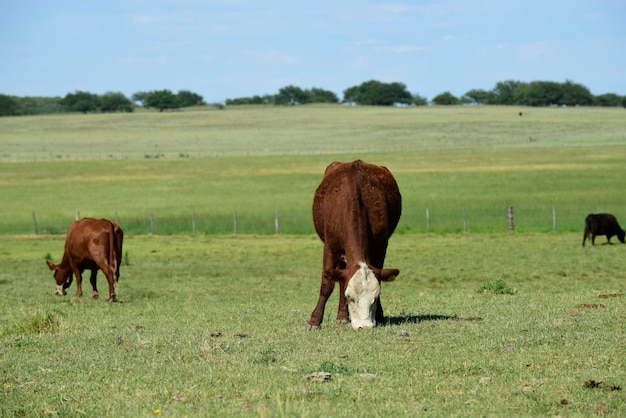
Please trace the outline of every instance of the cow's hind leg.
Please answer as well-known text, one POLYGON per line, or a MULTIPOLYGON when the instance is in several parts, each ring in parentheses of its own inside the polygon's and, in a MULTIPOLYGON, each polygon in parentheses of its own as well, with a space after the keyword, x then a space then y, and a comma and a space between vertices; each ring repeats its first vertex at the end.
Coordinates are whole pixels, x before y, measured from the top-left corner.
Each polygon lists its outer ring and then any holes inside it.
POLYGON ((92 269, 91 271, 90 282, 92 286, 92 295, 93 299, 99 299, 99 294, 97 288, 97 275, 98 269, 92 269))
POLYGON ((114 271, 110 267, 108 264, 100 266, 100 267, 107 279, 109 290, 109 302, 118 302, 116 295, 117 291, 117 278, 114 271))

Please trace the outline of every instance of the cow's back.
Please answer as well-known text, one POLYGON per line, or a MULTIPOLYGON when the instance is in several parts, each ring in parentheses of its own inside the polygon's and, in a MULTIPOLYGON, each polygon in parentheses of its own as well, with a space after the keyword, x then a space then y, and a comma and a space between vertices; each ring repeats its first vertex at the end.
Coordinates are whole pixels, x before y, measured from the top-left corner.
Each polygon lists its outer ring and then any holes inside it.
POLYGON ((74 223, 68 232, 65 245, 65 250, 74 265, 81 265, 85 268, 90 268, 100 262, 105 260, 109 263, 111 254, 115 252, 116 237, 112 221, 101 219, 84 218, 74 223))
POLYGON ((328 166, 323 179, 314 196, 313 209, 313 218, 316 231, 324 242, 327 238, 336 239, 346 234, 346 225, 361 225, 361 232, 366 231, 374 238, 379 237, 385 240, 389 238, 397 226, 401 213, 401 196, 395 179, 387 168, 357 160, 349 163, 335 162, 328 166))

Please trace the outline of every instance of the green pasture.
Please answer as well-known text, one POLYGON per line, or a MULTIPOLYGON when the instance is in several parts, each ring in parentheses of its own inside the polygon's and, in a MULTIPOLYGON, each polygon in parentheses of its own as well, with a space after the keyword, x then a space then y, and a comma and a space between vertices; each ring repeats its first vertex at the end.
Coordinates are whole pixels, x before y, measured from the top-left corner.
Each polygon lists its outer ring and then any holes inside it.
MULTIPOLYGON (((522 234, 405 234, 392 237, 386 265, 402 269, 395 282, 384 284, 382 298, 388 325, 359 333, 347 325, 336 325, 337 294, 330 299, 321 331, 303 331, 318 296, 322 245, 314 236, 180 236, 130 236, 126 241, 118 304, 75 297, 75 284, 65 297, 54 296, 54 282, 43 260, 50 252, 58 259, 64 237, 3 237, 0 303, 0 416, 414 416, 424 414, 435 416, 621 416, 626 407, 624 264, 624 245, 581 247, 579 233, 530 233, 522 234), (331 373, 329 381, 321 382, 309 377, 319 372, 331 373)), ((100 289, 107 288, 100 273, 100 289)))
MULTIPOLYGON (((417 416, 622 416, 626 408, 625 245, 606 245, 600 236, 596 246, 581 247, 584 215, 594 211, 612 212, 626 225, 626 114, 624 109, 580 108, 443 107, 399 108, 306 106, 209 108, 186 111, 0 118, 0 307, 0 416, 417 416), (321 331, 303 331, 319 293, 322 245, 314 233, 310 213, 313 194, 329 162, 359 158, 391 168, 403 196, 403 216, 388 249, 386 266, 402 270, 396 281, 382 285, 387 325, 360 333, 335 322, 337 294, 329 301, 321 331), (75 283, 65 297, 54 296, 54 282, 44 260, 61 260, 65 233, 79 211, 81 217, 116 217, 126 234, 118 304, 75 297, 75 283), (507 206, 514 207, 515 234, 507 231, 507 206), (331 373, 328 381, 316 381, 319 372, 331 373)), ((100 272, 100 292, 107 286, 100 272)))
POLYGON ((0 233, 23 234, 37 233, 64 233, 79 211, 81 216, 118 218, 123 228, 131 234, 191 234, 193 218, 197 233, 233 233, 235 213, 238 233, 273 234, 277 210, 280 233, 311 234, 310 208, 312 196, 327 164, 335 160, 361 159, 388 166, 397 178, 404 200, 404 212, 398 232, 506 232, 506 208, 513 205, 517 232, 581 231, 585 214, 601 210, 625 217, 626 199, 623 187, 626 170, 626 115, 623 109, 568 108, 456 107, 391 108, 328 106, 299 107, 251 107, 171 112, 141 112, 130 114, 61 115, 0 119, 0 194, 3 198, 0 233))

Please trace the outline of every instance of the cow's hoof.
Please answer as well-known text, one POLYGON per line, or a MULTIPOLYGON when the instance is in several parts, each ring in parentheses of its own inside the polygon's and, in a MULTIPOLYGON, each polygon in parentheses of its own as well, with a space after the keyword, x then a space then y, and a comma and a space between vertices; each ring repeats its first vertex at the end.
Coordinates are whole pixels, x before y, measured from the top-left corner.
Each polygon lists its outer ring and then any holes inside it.
POLYGON ((320 329, 320 326, 318 325, 313 325, 307 324, 306 329, 304 330, 309 331, 316 331, 320 329))
POLYGON ((108 301, 112 303, 116 303, 119 302, 117 298, 114 296, 112 297, 110 297, 108 301))
POLYGON ((96 292, 94 292, 92 296, 94 300, 98 300, 99 298, 99 294, 96 292))
POLYGON ((336 322, 338 324, 345 324, 349 323, 349 320, 347 319, 337 319, 336 322))

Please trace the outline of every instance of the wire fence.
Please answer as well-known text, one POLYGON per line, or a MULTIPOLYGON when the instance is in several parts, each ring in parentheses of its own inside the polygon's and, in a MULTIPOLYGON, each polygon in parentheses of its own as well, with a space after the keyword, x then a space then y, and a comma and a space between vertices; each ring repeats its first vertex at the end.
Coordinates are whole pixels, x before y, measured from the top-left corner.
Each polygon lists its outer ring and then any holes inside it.
MULTIPOLYGON (((206 234, 258 234, 262 235, 277 234, 315 234, 311 214, 293 213, 277 209, 271 214, 263 214, 235 211, 231 213, 211 214, 200 214, 193 212, 188 215, 172 216, 158 216, 152 211, 143 216, 121 217, 116 213, 108 218, 115 221, 128 233, 138 235, 149 234, 153 235, 206 234)), ((492 210, 479 213, 462 208, 444 212, 426 208, 422 211, 405 211, 396 231, 402 233, 504 233, 527 232, 569 232, 583 230, 585 213, 574 216, 569 212, 560 218, 556 206, 549 211, 544 210, 541 214, 516 211, 512 205, 497 211, 492 210), (518 215, 522 220, 520 229, 517 219, 518 215)), ((81 218, 80 211, 61 219, 57 217, 41 216, 32 211, 32 226, 21 225, 16 229, 8 230, 4 228, 5 233, 24 234, 65 234, 72 222, 81 218)))

